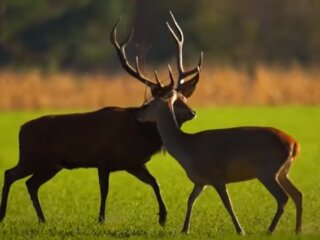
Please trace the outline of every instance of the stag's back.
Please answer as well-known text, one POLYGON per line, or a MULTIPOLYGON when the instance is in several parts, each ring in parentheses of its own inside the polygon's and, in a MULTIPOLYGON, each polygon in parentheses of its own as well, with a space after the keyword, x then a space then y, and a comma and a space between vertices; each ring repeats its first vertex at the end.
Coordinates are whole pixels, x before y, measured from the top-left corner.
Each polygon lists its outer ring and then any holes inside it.
POLYGON ((66 168, 89 167, 96 167, 103 164, 114 170, 119 170, 130 167, 130 164, 134 165, 143 163, 148 160, 157 151, 161 149, 161 141, 158 135, 154 124, 142 124, 136 120, 137 108, 124 109, 124 108, 109 107, 94 112, 74 114, 44 116, 40 118, 32 120, 24 124, 21 128, 19 136, 20 150, 20 161, 35 162, 35 167, 44 164, 51 164, 66 168), (141 163, 137 160, 141 159, 141 163))

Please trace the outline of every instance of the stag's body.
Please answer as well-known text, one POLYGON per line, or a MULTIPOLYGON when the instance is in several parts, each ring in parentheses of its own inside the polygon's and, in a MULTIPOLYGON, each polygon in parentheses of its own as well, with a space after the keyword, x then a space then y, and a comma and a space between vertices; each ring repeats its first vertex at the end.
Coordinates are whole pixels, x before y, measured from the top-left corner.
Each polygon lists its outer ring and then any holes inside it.
POLYGON ((144 124, 137 121, 136 116, 139 108, 128 108, 108 107, 97 111, 86 113, 45 116, 28 122, 23 125, 19 134, 20 146, 20 160, 19 165, 25 165, 25 168, 30 167, 32 171, 48 168, 54 168, 58 170, 62 168, 72 169, 81 167, 88 168, 90 167, 103 168, 110 171, 125 170, 142 166, 148 161, 153 154, 160 150, 161 146, 161 140, 157 132, 155 124, 144 124), (34 160, 35 164, 30 164, 34 160))
POLYGON ((179 163, 184 169, 189 178, 194 184, 194 188, 188 200, 188 208, 182 232, 188 232, 193 204, 205 186, 210 185, 216 189, 232 219, 237 232, 242 235, 243 231, 237 219, 227 192, 226 185, 228 183, 243 181, 257 178, 276 199, 278 206, 277 211, 268 230, 270 233, 273 232, 284 210, 284 207, 288 200, 288 195, 292 198, 296 206, 297 211, 296 226, 296 232, 301 232, 302 200, 302 193, 292 184, 287 175, 292 162, 297 156, 299 149, 299 145, 292 137, 281 131, 274 128, 266 127, 243 127, 224 129, 208 130, 192 134, 185 133, 178 128, 174 114, 172 103, 176 97, 174 93, 172 98, 167 100, 159 99, 155 100, 151 104, 141 111, 139 118, 142 121, 156 122, 158 130, 165 148, 179 163))
POLYGON ((147 170, 145 163, 150 160, 151 156, 161 149, 161 140, 154 124, 139 123, 136 119, 139 108, 127 108, 109 107, 97 111, 86 113, 58 115, 45 116, 25 123, 21 128, 19 135, 19 147, 20 151, 19 162, 17 166, 6 171, 0 210, 0 221, 5 215, 8 195, 11 184, 17 180, 32 175, 26 184, 40 221, 44 222, 45 220, 37 195, 39 187, 64 168, 68 169, 81 168, 98 168, 101 197, 101 202, 99 216, 99 222, 104 221, 105 213, 105 204, 108 191, 108 180, 110 172, 121 170, 125 170, 153 187, 159 204, 159 223, 164 225, 166 218, 166 209, 161 197, 159 188, 155 179, 147 170))

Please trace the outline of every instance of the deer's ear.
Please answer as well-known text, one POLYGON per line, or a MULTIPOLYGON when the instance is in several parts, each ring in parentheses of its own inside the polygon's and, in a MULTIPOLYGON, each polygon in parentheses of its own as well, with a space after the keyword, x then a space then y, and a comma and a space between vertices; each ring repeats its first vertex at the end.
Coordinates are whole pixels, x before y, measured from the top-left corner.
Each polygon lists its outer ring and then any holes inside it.
POLYGON ((188 98, 192 95, 196 88, 198 81, 199 83, 199 77, 197 73, 197 76, 196 76, 190 80, 180 85, 177 91, 181 93, 187 98, 188 98))

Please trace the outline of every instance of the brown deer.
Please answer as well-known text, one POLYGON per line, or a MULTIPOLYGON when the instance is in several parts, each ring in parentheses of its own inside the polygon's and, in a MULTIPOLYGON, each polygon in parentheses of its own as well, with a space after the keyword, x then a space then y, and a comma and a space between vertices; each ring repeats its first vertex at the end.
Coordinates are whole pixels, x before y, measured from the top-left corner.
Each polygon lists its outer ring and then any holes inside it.
MULTIPOLYGON (((10 186, 17 180, 32 175, 27 181, 26 185, 36 212, 40 222, 46 222, 38 197, 38 190, 40 186, 49 180, 64 168, 68 169, 81 168, 97 168, 100 188, 100 209, 98 219, 102 223, 105 219, 105 208, 108 191, 109 175, 112 171, 124 170, 133 175, 143 182, 150 185, 153 189, 159 205, 159 223, 164 226, 166 219, 167 211, 161 196, 157 181, 149 172, 145 165, 150 160, 151 156, 159 151, 162 146, 161 139, 154 123, 142 123, 137 120, 137 116, 140 111, 141 107, 131 108, 108 107, 93 112, 45 116, 29 121, 21 127, 19 135, 19 161, 17 165, 5 172, 0 211, 0 222, 5 217, 8 197, 10 186)), ((162 86, 156 73, 157 84, 153 82, 141 73, 137 57, 135 67, 131 66, 126 57, 125 49, 132 35, 123 43, 119 44, 116 39, 116 30, 119 23, 115 26, 111 34, 111 40, 116 49, 122 66, 129 74, 143 83, 151 89, 152 98, 143 105, 151 104, 153 98, 162 96, 174 88, 185 97, 190 97, 195 89, 199 78, 198 70, 202 63, 202 53, 198 65, 195 69, 188 71, 183 70, 182 56, 183 34, 173 15, 170 12, 175 27, 178 31, 177 35, 170 27, 172 34, 177 42, 178 50, 179 82, 176 88, 172 82, 167 86, 162 86), (184 82, 185 78, 193 78, 184 82)), ((196 113, 190 112, 188 116, 178 114, 182 100, 178 100, 175 105, 179 125, 193 118, 196 113)))
MULTIPOLYGON (((268 190, 276 200, 278 205, 276 213, 268 230, 269 234, 273 232, 283 212, 288 199, 288 194, 293 200, 296 207, 296 232, 301 232, 302 204, 302 194, 292 183, 288 177, 288 172, 292 163, 297 156, 299 151, 299 144, 292 137, 277 129, 269 127, 242 127, 222 129, 207 130, 192 134, 185 133, 179 128, 174 114, 175 110, 173 106, 177 98, 177 94, 174 90, 163 97, 157 98, 140 111, 139 120, 145 122, 156 122, 158 130, 165 148, 178 162, 184 169, 190 180, 194 183, 194 187, 188 199, 187 210, 182 232, 188 233, 193 204, 205 186, 210 185, 214 187, 222 200, 225 207, 230 215, 237 232, 243 234, 243 230, 236 217, 225 184, 248 180, 257 178, 268 190)), ((192 112, 185 103, 185 110, 192 112)))

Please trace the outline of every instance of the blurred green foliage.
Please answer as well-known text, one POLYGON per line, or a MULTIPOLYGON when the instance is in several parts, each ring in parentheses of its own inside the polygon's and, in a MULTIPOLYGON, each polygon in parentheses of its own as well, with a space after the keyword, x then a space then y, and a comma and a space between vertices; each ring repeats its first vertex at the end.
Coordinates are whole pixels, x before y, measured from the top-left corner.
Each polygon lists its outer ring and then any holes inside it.
POLYGON ((202 49, 205 53, 206 59, 236 65, 254 66, 258 63, 271 64, 285 64, 298 63, 304 65, 316 64, 320 63, 320 1, 316 0, 202 0, 195 1, 189 0, 154 1, 140 0, 0 0, 0 68, 18 68, 36 67, 48 71, 69 69, 85 71, 111 69, 119 66, 115 52, 109 40, 109 32, 122 15, 119 38, 124 39, 133 26, 136 32, 128 49, 128 56, 138 55, 149 63, 160 63, 172 58, 175 52, 173 42, 165 24, 169 19, 168 11, 172 9, 186 36, 185 58, 196 62, 197 55, 202 49))

